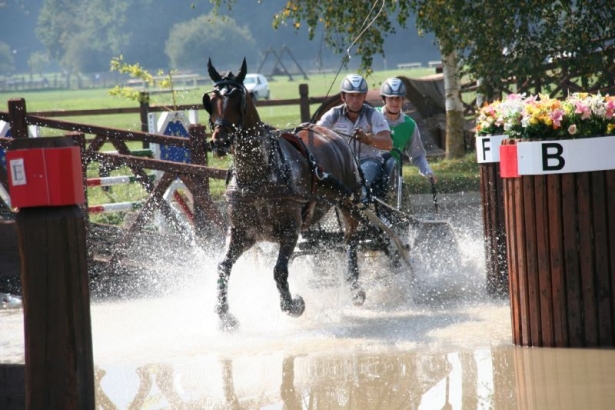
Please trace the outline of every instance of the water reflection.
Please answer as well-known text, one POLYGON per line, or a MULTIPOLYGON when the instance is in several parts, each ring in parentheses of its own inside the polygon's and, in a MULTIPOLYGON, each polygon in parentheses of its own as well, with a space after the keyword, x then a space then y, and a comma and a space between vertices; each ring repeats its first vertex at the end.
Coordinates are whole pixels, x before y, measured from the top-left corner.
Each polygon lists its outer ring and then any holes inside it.
POLYGON ((615 393, 612 388, 615 384, 615 352, 602 350, 544 349, 502 346, 491 349, 445 353, 403 352, 316 354, 279 356, 273 355, 232 358, 199 357, 187 363, 150 364, 134 367, 118 365, 96 370, 97 407, 105 409, 137 409, 148 408, 201 409, 469 409, 610 409, 615 393))

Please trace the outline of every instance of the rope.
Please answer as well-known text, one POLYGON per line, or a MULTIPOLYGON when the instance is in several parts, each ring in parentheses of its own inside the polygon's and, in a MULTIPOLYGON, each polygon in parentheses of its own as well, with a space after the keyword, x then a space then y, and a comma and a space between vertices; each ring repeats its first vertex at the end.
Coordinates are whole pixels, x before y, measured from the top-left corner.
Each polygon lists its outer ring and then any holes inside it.
POLYGON ((371 27, 382 12, 386 3, 386 0, 382 0, 381 6, 378 12, 368 24, 366 24, 370 16, 373 12, 376 6, 377 2, 374 2, 371 8, 362 25, 360 33, 359 33, 346 50, 346 55, 342 60, 335 76, 325 96, 328 97, 331 90, 338 77, 341 70, 345 63, 351 59, 350 51, 356 43, 363 35, 369 27, 371 27))

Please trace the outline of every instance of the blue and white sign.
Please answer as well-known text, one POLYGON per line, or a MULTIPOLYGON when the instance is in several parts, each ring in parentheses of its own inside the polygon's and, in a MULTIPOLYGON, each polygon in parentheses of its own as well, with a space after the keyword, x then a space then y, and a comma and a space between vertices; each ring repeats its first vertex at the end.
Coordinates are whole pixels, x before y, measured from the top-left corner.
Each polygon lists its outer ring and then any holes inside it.
POLYGON ((492 136, 488 136, 476 137, 476 147, 477 163, 495 163, 500 162, 499 148, 503 140, 508 137, 505 135, 496 135, 492 136))
MULTIPOLYGON (((190 122, 184 112, 163 112, 158 119, 157 124, 157 132, 161 134, 186 138, 190 138, 189 130, 190 122)), ((158 159, 178 162, 189 163, 191 162, 189 149, 181 147, 160 145, 157 151, 157 157, 158 159)))
POLYGON ((615 136, 604 136, 606 137, 587 138, 568 140, 542 141, 522 141, 517 144, 518 175, 536 175, 566 173, 601 171, 615 169, 615 136))

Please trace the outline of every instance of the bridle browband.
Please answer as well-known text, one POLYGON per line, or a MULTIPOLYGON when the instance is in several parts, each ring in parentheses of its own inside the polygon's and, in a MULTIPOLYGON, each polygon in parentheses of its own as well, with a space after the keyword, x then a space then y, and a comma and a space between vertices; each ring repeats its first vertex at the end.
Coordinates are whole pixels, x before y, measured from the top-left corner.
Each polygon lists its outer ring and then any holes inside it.
POLYGON ((239 124, 234 124, 223 118, 218 118, 212 123, 210 119, 210 124, 213 130, 219 127, 224 127, 233 131, 232 134, 241 131, 243 126, 243 118, 245 117, 246 101, 246 89, 242 83, 233 79, 226 78, 216 82, 214 84, 213 92, 224 97, 230 96, 233 92, 237 91, 242 94, 242 101, 240 105, 241 112, 240 113, 240 119, 239 124), (227 94, 220 91, 220 90, 228 86, 232 87, 231 91, 227 94))

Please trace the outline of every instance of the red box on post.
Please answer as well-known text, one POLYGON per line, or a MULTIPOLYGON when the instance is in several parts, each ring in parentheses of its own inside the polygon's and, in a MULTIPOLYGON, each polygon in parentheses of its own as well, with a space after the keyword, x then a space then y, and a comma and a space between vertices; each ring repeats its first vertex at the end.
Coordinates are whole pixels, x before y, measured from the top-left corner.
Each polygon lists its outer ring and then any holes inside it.
POLYGON ((8 174, 11 202, 11 206, 20 208, 31 207, 75 205, 85 203, 82 166, 79 147, 57 147, 53 148, 41 148, 14 150, 6 152, 6 163, 8 174))

